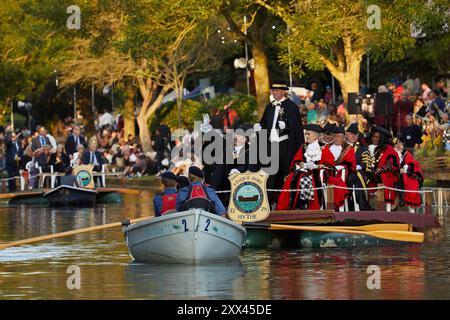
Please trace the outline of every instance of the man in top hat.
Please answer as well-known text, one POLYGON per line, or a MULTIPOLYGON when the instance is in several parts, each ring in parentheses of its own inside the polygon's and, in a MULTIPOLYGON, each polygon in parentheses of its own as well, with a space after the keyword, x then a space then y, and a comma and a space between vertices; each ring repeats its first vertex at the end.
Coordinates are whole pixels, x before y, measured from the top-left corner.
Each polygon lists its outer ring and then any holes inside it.
POLYGON ((177 186, 178 178, 174 173, 170 171, 166 171, 161 174, 161 181, 164 187, 163 192, 155 195, 153 201, 155 217, 167 214, 167 213, 176 212, 177 190, 177 186))
POLYGON ((345 210, 344 206, 345 202, 349 195, 349 191, 343 188, 347 187, 346 183, 348 175, 354 173, 356 170, 356 161, 355 152, 352 146, 346 142, 345 135, 345 128, 342 126, 336 126, 333 133, 333 143, 326 146, 332 154, 335 167, 334 166, 334 171, 329 172, 327 180, 328 184, 340 187, 333 189, 335 209, 341 211, 345 210))
MULTIPOLYGON (((271 175, 268 182, 268 188, 280 189, 284 182, 284 178, 288 175, 291 162, 296 152, 304 142, 303 128, 301 122, 301 118, 299 110, 296 104, 289 99, 288 94, 289 89, 286 84, 280 83, 274 83, 271 87, 271 93, 273 100, 266 106, 259 124, 255 124, 255 130, 266 129, 268 132, 268 140, 264 141, 259 141, 259 144, 266 143, 271 147, 266 149, 275 150, 278 146, 279 154, 275 155, 271 154, 271 158, 276 157, 279 159, 279 170, 275 175, 271 175)), ((269 195, 269 201, 272 202, 275 200, 275 195, 272 191, 269 195)))
POLYGON ((320 175, 320 169, 334 169, 334 164, 333 155, 328 148, 322 148, 319 143, 319 138, 323 130, 318 124, 309 124, 305 126, 305 137, 306 143, 301 146, 298 150, 292 161, 290 168, 290 172, 285 181, 282 189, 301 189, 301 191, 291 192, 285 191, 281 192, 277 205, 277 210, 286 210, 303 209, 318 210, 325 207, 323 190, 316 190, 322 186, 322 181, 320 175))
POLYGON ((323 126, 324 131, 320 138, 320 142, 324 145, 328 145, 333 143, 333 135, 334 131, 337 126, 333 123, 327 122, 324 127, 323 126))
POLYGON ((190 209, 199 208, 212 213, 225 217, 227 212, 221 201, 214 190, 203 183, 203 179, 204 175, 201 169, 195 166, 190 166, 188 177, 190 182, 189 186, 180 189, 177 196, 176 205, 177 211, 185 211, 190 209))
MULTIPOLYGON (((359 131, 358 123, 353 123, 346 129, 346 135, 347 141, 353 148, 355 152, 356 162, 356 171, 349 174, 347 180, 347 185, 351 188, 367 188, 366 184, 369 178, 369 175, 372 170, 374 164, 373 159, 370 154, 368 148, 361 139, 362 135, 359 131)), ((350 192, 349 209, 357 211, 361 210, 365 211, 372 210, 369 203, 369 200, 367 191, 361 190, 355 190, 350 192)))

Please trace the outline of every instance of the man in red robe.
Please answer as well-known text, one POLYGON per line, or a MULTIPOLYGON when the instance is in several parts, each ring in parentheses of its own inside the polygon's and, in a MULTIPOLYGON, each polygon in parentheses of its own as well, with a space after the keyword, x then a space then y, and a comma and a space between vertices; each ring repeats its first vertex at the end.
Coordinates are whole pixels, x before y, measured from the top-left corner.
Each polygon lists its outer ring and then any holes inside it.
POLYGON ((322 148, 319 143, 319 137, 323 130, 319 125, 313 124, 308 124, 305 128, 305 137, 306 143, 302 145, 294 157, 291 164, 289 173, 284 183, 283 189, 301 189, 301 191, 292 191, 294 192, 285 191, 281 192, 276 209, 279 210, 305 209, 318 210, 325 207, 323 191, 316 188, 322 188, 322 181, 326 181, 326 177, 321 178, 321 169, 325 169, 334 168, 333 154, 326 148, 322 148))
POLYGON ((341 188, 334 188, 333 190, 335 210, 344 211, 344 205, 345 201, 349 196, 349 190, 343 188, 347 188, 346 180, 349 174, 356 172, 356 158, 354 148, 345 141, 345 128, 341 126, 335 128, 333 135, 333 144, 326 146, 333 155, 334 159, 335 169, 328 177, 327 183, 341 188))
MULTIPOLYGON (((406 191, 417 191, 421 188, 424 178, 419 163, 415 160, 413 156, 409 151, 404 148, 404 139, 402 137, 394 139, 393 143, 400 159, 400 166, 401 180, 399 184, 400 188, 402 188, 406 191)), ((405 192, 401 196, 402 200, 399 205, 402 206, 402 202, 406 205, 410 207, 410 211, 414 211, 414 208, 420 207, 421 201, 420 193, 416 192, 405 192)))
MULTIPOLYGON (((374 126, 373 127, 369 138, 372 143, 369 147, 369 151, 374 158, 374 174, 372 180, 375 183, 382 183, 385 187, 394 188, 399 180, 399 170, 400 162, 398 154, 391 145, 392 134, 382 127, 374 126)), ((389 212, 393 203, 394 205, 397 194, 396 191, 386 188, 384 191, 384 199, 387 206, 389 212)))

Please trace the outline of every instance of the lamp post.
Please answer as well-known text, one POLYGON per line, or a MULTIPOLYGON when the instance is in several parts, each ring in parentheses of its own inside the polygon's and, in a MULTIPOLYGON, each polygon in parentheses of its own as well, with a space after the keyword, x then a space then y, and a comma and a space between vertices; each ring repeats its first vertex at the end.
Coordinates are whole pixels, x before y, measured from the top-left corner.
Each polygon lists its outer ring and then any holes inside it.
MULTIPOLYGON (((247 63, 246 64, 246 69, 245 67, 246 73, 247 92, 247 95, 250 95, 250 84, 248 68, 248 60, 249 62, 248 55, 248 47, 247 40, 245 40, 245 58, 247 63)), ((244 24, 245 28, 244 30, 244 34, 247 35, 247 19, 245 15, 244 17, 244 24)))
POLYGON ((14 132, 15 127, 14 129, 14 112, 13 107, 13 103, 11 100, 11 123, 12 129, 14 132))
POLYGON ((77 111, 76 98, 77 94, 76 89, 76 84, 73 89, 73 95, 74 111, 74 122, 76 119, 76 109, 77 111))

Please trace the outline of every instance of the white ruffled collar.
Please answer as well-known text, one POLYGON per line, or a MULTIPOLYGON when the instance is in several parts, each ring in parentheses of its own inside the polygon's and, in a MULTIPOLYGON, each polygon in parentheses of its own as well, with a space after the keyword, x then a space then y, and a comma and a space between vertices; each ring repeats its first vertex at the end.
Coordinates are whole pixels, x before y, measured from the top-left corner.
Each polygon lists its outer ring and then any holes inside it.
POLYGON ((304 154, 306 162, 311 162, 320 161, 321 159, 321 155, 322 151, 320 146, 318 142, 318 140, 317 140, 312 143, 306 146, 306 149, 304 154))

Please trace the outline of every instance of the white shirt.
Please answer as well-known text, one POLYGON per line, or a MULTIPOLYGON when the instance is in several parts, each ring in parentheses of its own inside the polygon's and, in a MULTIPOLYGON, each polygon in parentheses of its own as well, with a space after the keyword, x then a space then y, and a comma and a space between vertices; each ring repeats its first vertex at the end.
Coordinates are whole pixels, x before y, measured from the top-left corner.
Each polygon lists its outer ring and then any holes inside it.
POLYGON ((99 126, 101 127, 107 125, 112 125, 114 122, 114 117, 112 115, 107 112, 106 112, 101 116, 99 118, 99 126))
POLYGON ((49 140, 52 147, 52 149, 56 150, 57 146, 56 140, 52 135, 48 134, 46 136, 49 140))
POLYGON ((282 137, 279 137, 276 127, 276 126, 278 119, 281 103, 287 98, 284 98, 278 101, 272 101, 272 102, 275 106, 275 110, 273 120, 270 136, 269 140, 272 142, 280 142, 285 140, 289 137, 286 135, 282 137))
POLYGON ((337 160, 339 157, 342 151, 342 146, 338 145, 334 145, 334 144, 330 146, 330 150, 334 157, 334 160, 337 160))
POLYGON ((372 157, 373 155, 374 157, 374 152, 376 147, 378 146, 372 144, 368 146, 368 149, 372 157))

